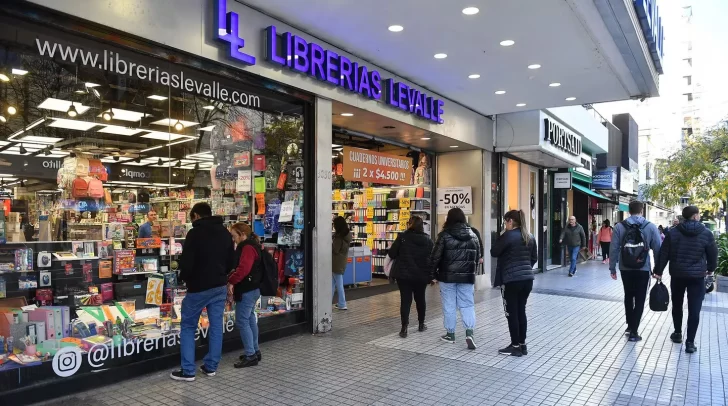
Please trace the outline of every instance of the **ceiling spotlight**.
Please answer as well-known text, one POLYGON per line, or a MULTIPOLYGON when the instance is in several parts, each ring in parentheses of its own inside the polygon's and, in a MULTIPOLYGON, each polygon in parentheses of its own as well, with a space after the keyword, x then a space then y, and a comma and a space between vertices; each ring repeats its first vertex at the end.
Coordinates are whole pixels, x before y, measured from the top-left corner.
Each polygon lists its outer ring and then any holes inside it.
POLYGON ((120 156, 113 156, 113 160, 118 162, 120 158, 118 157, 120 156))
POLYGON ((568 101, 572 101, 576 100, 576 97, 568 97, 564 100, 568 101))
POLYGON ((399 32, 403 31, 403 26, 399 25, 392 25, 388 27, 388 30, 392 32, 399 32))
POLYGON ((14 106, 10 105, 7 107, 7 111, 9 115, 15 115, 17 112, 17 108, 14 106))
POLYGON ((200 167, 199 162, 197 162, 194 167, 194 169, 195 171, 199 170, 200 167))
POLYGON ((480 10, 476 7, 467 7, 462 10, 462 13, 466 15, 474 15, 478 13, 479 11, 480 10))
POLYGON ((532 69, 532 70, 541 68, 541 65, 539 64, 530 64, 532 65, 528 65, 528 69, 532 69))
POLYGON ((180 168, 181 166, 181 160, 178 160, 175 166, 175 167, 180 168))
POLYGON ((44 149, 44 155, 47 156, 51 154, 51 152, 49 148, 45 148, 47 149, 44 149))
POLYGON ((506 93, 506 91, 504 90, 498 90, 494 92, 497 95, 501 95, 506 93))
POLYGON ((20 183, 20 187, 25 187, 25 183, 24 180, 21 179, 20 183))
POLYGON ((178 120, 177 121, 174 125, 174 129, 177 131, 182 131, 184 129, 184 125, 178 120))
POLYGON ((561 83, 557 82, 554 82, 549 84, 550 87, 557 87, 561 86, 561 83))
POLYGON ((26 150, 22 144, 21 142, 19 149, 20 154, 22 155, 27 153, 27 148, 26 150))
POLYGON ((447 54, 443 53, 438 53, 434 55, 435 60, 436 59, 443 59, 447 57, 447 54))
POLYGON ((421 140, 429 140, 432 138, 428 137, 422 137, 421 140))
POLYGON ((480 78, 480 75, 478 74, 472 74, 467 77, 470 79, 476 79, 480 78))
POLYGON ((506 47, 511 46, 515 44, 515 41, 511 40, 504 40, 500 42, 500 45, 506 47))
POLYGON ((354 116, 353 115, 353 113, 341 113, 341 116, 348 117, 354 116))
POLYGON ((157 164, 158 166, 162 166, 163 164, 163 162, 161 158, 159 158, 157 164))
POLYGON ((0 115, 0 123, 6 123, 7 121, 7 120, 4 116, 0 115))
POLYGON ((112 120, 114 116, 113 109, 110 108, 109 110, 102 113, 102 118, 107 121, 108 121, 112 120))
POLYGON ((456 145, 451 145, 450 148, 457 148, 460 146, 456 145))
POLYGON ((203 106, 202 108, 208 110, 214 110, 215 108, 215 106, 211 105, 205 105, 207 106, 203 106))
POLYGON ((9 76, 3 73, 0 73, 0 81, 5 82, 9 82, 10 80, 9 76))
POLYGON ((519 103, 515 105, 518 107, 522 107, 526 106, 526 103, 519 103))
POLYGON ((77 116, 78 114, 73 102, 72 102, 68 110, 67 111, 68 116, 73 118, 77 116))
POLYGON ((11 72, 13 75, 22 76, 26 75, 29 72, 26 70, 13 68, 11 71, 11 72))

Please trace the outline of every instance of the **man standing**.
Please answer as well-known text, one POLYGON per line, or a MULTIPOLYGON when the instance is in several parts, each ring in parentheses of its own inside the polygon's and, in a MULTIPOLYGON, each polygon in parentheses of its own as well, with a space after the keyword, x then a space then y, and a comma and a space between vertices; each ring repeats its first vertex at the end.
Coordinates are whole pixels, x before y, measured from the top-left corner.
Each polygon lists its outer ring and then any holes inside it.
POLYGON ((687 290, 688 308, 687 335, 685 346, 685 353, 693 353, 698 350, 694 343, 697 331, 702 303, 705 293, 705 276, 713 273, 717 266, 717 247, 713 233, 704 226, 700 221, 699 209, 695 206, 686 206, 682 212, 684 222, 667 231, 654 272, 660 279, 668 261, 670 265, 673 325, 675 329, 670 338, 675 343, 682 343, 683 300, 687 290))
POLYGON ((639 326, 644 308, 651 270, 649 251, 652 250, 656 259, 660 254, 661 239, 657 227, 642 216, 644 205, 641 201, 632 201, 629 205, 630 217, 614 226, 612 243, 610 248, 609 265, 612 279, 617 280, 616 267, 619 263, 625 295, 624 299, 626 322, 628 326, 625 332, 629 337, 629 341, 638 341, 642 339, 638 332, 639 326))
POLYGON ((585 233, 581 225, 577 223, 576 218, 572 215, 568 220, 568 225, 562 232, 558 243, 566 243, 570 260, 570 267, 568 276, 571 277, 576 273, 576 265, 580 249, 585 248, 587 244, 585 233))
POLYGON ((147 219, 148 221, 141 225, 139 228, 138 238, 151 238, 153 235, 152 231, 152 227, 157 219, 157 213, 153 209, 149 209, 151 210, 147 213, 147 219))
POLYGON ((223 224, 222 217, 212 215, 211 207, 206 203, 196 203, 190 211, 190 217, 193 227, 186 236, 180 261, 180 279, 186 283, 187 293, 182 302, 180 343, 181 359, 181 369, 171 373, 171 379, 185 381, 195 381, 195 336, 202 310, 206 307, 209 324, 207 335, 208 339, 208 353, 204 358, 200 370, 208 376, 214 376, 221 357, 223 332, 223 316, 227 292, 227 273, 235 267, 232 236, 223 224))
POLYGON ((681 221, 677 218, 674 218, 671 226, 670 229, 673 229, 679 226, 680 222, 681 221))

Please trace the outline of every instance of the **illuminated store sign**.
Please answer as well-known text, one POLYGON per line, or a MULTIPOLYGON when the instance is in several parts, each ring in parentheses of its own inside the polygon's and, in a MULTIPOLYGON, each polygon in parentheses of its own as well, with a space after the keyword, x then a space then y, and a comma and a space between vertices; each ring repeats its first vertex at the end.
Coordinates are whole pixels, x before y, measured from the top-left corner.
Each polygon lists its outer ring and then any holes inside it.
POLYGON ((663 69, 662 62, 664 54, 663 48, 664 38, 664 30, 659 12, 659 8, 657 5, 657 0, 633 0, 636 11, 656 69, 659 74, 664 74, 663 69))

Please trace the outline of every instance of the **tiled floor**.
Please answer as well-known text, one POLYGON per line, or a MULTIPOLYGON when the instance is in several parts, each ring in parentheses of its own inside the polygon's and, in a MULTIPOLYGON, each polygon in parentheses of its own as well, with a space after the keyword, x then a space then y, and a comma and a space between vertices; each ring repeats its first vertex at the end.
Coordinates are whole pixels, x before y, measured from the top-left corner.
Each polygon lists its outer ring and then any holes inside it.
POLYGON ((435 289, 428 289, 428 332, 411 332, 408 339, 399 339, 398 292, 349 302, 349 311, 335 314, 333 333, 319 336, 302 335, 263 344, 264 362, 257 367, 243 370, 233 370, 232 365, 238 354, 226 354, 216 377, 210 378, 199 375, 193 384, 170 381, 167 371, 141 377, 112 386, 47 403, 53 405, 313 405, 727 405, 728 398, 728 294, 710 294, 706 296, 697 342, 699 353, 686 355, 681 346, 672 344, 668 337, 672 330, 670 312, 656 313, 646 310, 642 324, 642 343, 629 343, 623 338, 624 323, 621 282, 611 280, 605 265, 594 262, 581 266, 576 278, 567 278, 564 269, 538 276, 528 305, 529 325, 529 355, 520 358, 499 356, 496 350, 508 343, 507 329, 498 290, 477 292, 477 351, 467 351, 460 331, 455 345, 441 343, 438 338, 442 331, 439 295, 435 289))

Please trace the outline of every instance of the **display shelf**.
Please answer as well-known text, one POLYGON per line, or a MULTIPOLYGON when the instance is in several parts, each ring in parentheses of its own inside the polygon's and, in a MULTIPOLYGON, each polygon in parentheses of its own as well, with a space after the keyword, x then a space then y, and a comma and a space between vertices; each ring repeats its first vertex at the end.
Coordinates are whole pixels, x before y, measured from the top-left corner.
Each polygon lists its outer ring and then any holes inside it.
POLYGON ((347 203, 351 202, 352 203, 356 201, 352 199, 353 200, 332 200, 332 203, 347 203))
POLYGON ((154 271, 147 271, 143 272, 131 272, 116 274, 114 275, 125 276, 135 275, 148 274, 157 274, 160 272, 154 271))
POLYGON ((75 261, 88 260, 92 260, 101 259, 101 258, 97 256, 91 257, 84 257, 64 258, 59 257, 54 253, 53 252, 55 262, 56 261, 75 261))
POLYGON ((355 212, 355 210, 347 209, 345 210, 332 210, 332 213, 345 212, 355 212))
MULTIPOLYGON (((429 198, 413 198, 409 197, 411 198, 406 198, 409 199, 411 201, 415 201, 432 200, 429 198)), ((405 197, 400 197, 402 198, 391 198, 385 199, 388 201, 398 201, 402 199, 405 199, 405 197)))

